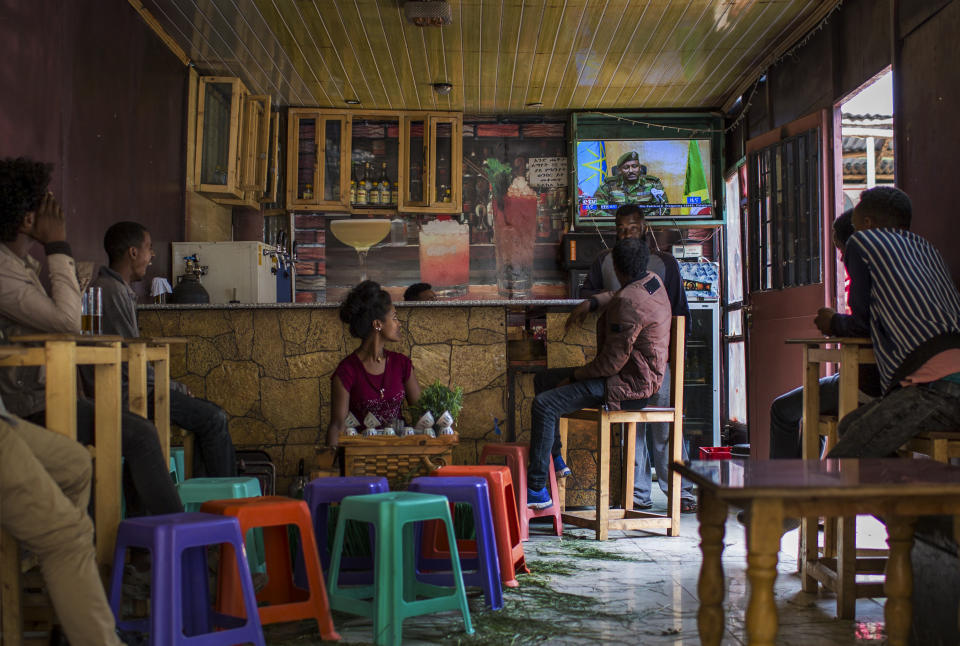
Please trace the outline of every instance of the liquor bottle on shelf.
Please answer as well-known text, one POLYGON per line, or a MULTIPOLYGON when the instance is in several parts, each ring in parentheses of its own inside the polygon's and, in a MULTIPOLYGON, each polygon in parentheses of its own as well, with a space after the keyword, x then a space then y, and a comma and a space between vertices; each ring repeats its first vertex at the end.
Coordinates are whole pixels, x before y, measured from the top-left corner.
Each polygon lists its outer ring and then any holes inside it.
POLYGON ((447 193, 447 188, 446 184, 440 184, 438 188, 436 197, 437 201, 441 202, 445 201, 445 197, 447 193))
POLYGON ((302 194, 302 199, 309 200, 313 199, 313 187, 312 183, 307 183, 304 187, 302 194))
POLYGON ((368 198, 366 177, 363 171, 364 169, 358 165, 357 192, 355 204, 359 206, 366 206, 368 203, 368 198))
POLYGON ((448 203, 452 202, 452 195, 451 188, 447 185, 443 194, 443 202, 448 203))
POLYGON ((366 199, 364 203, 368 205, 374 205, 379 203, 378 197, 374 193, 374 183, 372 177, 372 170, 369 162, 364 162, 364 178, 366 193, 366 199))
POLYGON ((351 169, 350 194, 350 203, 354 205, 357 201, 357 173, 356 164, 352 164, 351 169))
POLYGON ((390 204, 396 206, 399 202, 398 200, 399 196, 399 183, 394 181, 391 185, 390 196, 390 204))
POLYGON ((382 206, 386 206, 392 204, 391 199, 391 184, 387 174, 387 162, 381 162, 381 174, 379 182, 379 201, 382 206))

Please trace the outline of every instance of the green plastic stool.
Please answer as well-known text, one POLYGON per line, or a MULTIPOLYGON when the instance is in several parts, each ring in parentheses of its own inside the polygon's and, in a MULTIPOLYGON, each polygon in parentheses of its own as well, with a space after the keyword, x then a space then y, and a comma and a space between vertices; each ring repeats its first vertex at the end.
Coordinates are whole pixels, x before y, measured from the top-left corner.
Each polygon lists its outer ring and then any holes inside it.
POLYGON ((406 492, 389 492, 378 494, 345 497, 340 504, 327 587, 331 609, 372 618, 375 643, 379 646, 396 646, 402 643, 402 620, 409 617, 451 610, 461 610, 467 635, 474 632, 469 612, 448 502, 444 496, 406 492), (452 594, 450 588, 418 582, 416 578, 415 556, 418 551, 414 541, 414 522, 441 519, 445 525, 451 553, 451 567, 455 584, 452 594), (373 585, 351 586, 338 586, 345 527, 348 520, 373 524, 375 528, 375 572, 373 585))
POLYGON ((186 481, 185 470, 185 466, 184 447, 180 446, 171 446, 170 449, 171 462, 175 463, 176 473, 175 482, 182 483, 186 481))
MULTIPOLYGON (((227 477, 225 478, 193 478, 177 483, 177 490, 186 512, 199 512, 202 504, 209 501, 257 497, 261 496, 260 481, 252 477, 227 477)), ((262 529, 251 529, 247 534, 245 541, 247 546, 247 558, 252 572, 265 572, 265 554, 262 529)))

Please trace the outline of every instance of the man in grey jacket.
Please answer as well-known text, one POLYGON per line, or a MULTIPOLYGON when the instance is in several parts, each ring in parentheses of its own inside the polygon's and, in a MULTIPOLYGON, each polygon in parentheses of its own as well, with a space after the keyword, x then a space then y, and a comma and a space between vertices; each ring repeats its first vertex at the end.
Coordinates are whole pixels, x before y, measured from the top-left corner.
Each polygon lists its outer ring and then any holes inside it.
MULTIPOLYGON (((139 337, 135 294, 130 284, 142 280, 154 256, 151 235, 145 226, 135 222, 119 222, 109 227, 104 238, 104 247, 109 259, 109 266, 100 266, 98 275, 90 285, 101 288, 103 305, 103 332, 130 338, 139 337)), ((211 477, 231 477, 236 475, 235 449, 229 432, 227 415, 218 405, 192 396, 186 385, 170 380, 170 416, 172 423, 194 434, 197 440, 199 468, 195 474, 211 477)), ((148 389, 152 390, 154 381, 152 365, 147 373, 148 389)), ((126 395, 127 375, 124 371, 124 386, 126 395)), ((152 396, 148 398, 152 407, 152 396)))

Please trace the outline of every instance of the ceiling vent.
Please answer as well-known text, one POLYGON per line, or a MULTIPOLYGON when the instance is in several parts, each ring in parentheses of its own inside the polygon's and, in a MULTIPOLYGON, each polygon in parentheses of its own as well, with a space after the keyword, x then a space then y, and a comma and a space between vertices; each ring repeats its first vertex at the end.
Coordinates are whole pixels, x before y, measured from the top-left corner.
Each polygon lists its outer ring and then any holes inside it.
POLYGON ((409 22, 421 27, 435 26, 439 27, 452 24, 452 11, 449 3, 445 0, 408 0, 403 4, 406 17, 409 22))

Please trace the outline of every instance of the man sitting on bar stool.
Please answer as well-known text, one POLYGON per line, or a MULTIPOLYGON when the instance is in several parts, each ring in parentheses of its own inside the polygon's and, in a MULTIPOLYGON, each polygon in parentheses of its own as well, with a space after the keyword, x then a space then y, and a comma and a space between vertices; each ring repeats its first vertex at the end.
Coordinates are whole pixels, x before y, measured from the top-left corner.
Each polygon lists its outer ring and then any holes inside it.
MULTIPOLYGON (((81 330, 81 297, 70 247, 67 242, 63 213, 52 194, 47 192, 51 171, 50 165, 23 158, 0 160, 0 342, 6 343, 9 337, 21 334, 48 333, 80 334, 81 330), (39 263, 28 254, 36 242, 43 244, 47 255, 52 295, 48 295, 39 278, 39 263)), ((163 456, 157 431, 150 421, 124 410, 122 415, 121 448, 125 463, 125 476, 133 485, 127 488, 127 505, 139 513, 159 514, 181 512, 183 508, 163 456)), ((40 367, 0 368, 0 391, 10 412, 41 426, 45 421, 45 381, 40 367)), ((94 403, 80 398, 77 405, 77 436, 80 443, 92 443, 94 438, 94 403)))
POLYGON ((660 389, 668 359, 671 329, 671 306, 661 280, 646 269, 650 251, 646 241, 634 237, 618 240, 612 252, 614 270, 622 287, 615 293, 607 292, 590 297, 590 311, 602 310, 597 325, 597 354, 594 360, 582 367, 553 369, 545 372, 545 382, 553 387, 538 394, 533 401, 530 458, 528 474, 528 506, 539 509, 553 505, 546 484, 551 450, 557 442, 557 427, 560 416, 583 409, 605 405, 619 411, 622 403, 639 410, 660 389))
MULTIPOLYGON (((669 478, 669 447, 670 425, 666 423, 646 423, 640 425, 636 434, 634 482, 634 507, 640 509, 650 509, 653 504, 651 496, 652 485, 651 462, 657 473, 659 487, 666 495, 669 478)), ((671 305, 672 315, 690 318, 690 312, 677 260, 669 253, 652 249, 646 269, 659 277, 665 288, 671 305)), ((604 251, 599 254, 592 264, 579 293, 580 297, 585 299, 602 292, 615 292, 622 286, 615 274, 610 251, 604 251)), ((617 239, 632 238, 647 240, 647 230, 643 210, 635 204, 625 204, 617 209, 615 219, 617 239)), ((648 403, 653 406, 670 406, 670 369, 668 363, 660 389, 648 403)), ((681 488, 681 513, 692 513, 696 511, 696 498, 689 480, 683 478, 681 488)), ((585 301, 571 312, 566 327, 581 323, 589 310, 589 301, 585 301)), ((686 443, 682 443, 682 458, 687 459, 686 443)), ((535 391, 540 393, 539 386, 535 378, 535 391)), ((561 475, 558 467, 557 476, 561 475)))
MULTIPOLYGON (((75 441, 11 415, 0 398, 0 498, 3 504, 0 526, 37 556, 50 597, 67 637, 74 646, 119 646, 123 643, 117 636, 113 614, 108 604, 96 565, 92 523, 87 513, 92 477, 90 454, 75 441)), ((14 627, 4 627, 13 633, 14 627)))
MULTIPOLYGON (((101 288, 103 313, 102 327, 105 334, 114 334, 129 338, 139 337, 136 306, 137 297, 130 284, 143 279, 154 256, 151 235, 145 226, 135 222, 119 222, 109 227, 104 238, 104 247, 109 259, 109 266, 101 266, 97 277, 92 281, 91 286, 101 288)), ((195 471, 196 476, 202 474, 211 477, 233 477, 237 474, 234 444, 229 432, 227 415, 218 405, 193 396, 184 384, 170 380, 170 418, 172 423, 194 434, 197 440, 199 462, 205 469, 195 471)), ((148 389, 152 392, 154 377, 153 366, 148 364, 147 373, 148 389)), ((126 399, 128 382, 126 367, 124 373, 124 394, 126 399)), ((148 399, 152 409, 153 401, 152 394, 148 399)))

